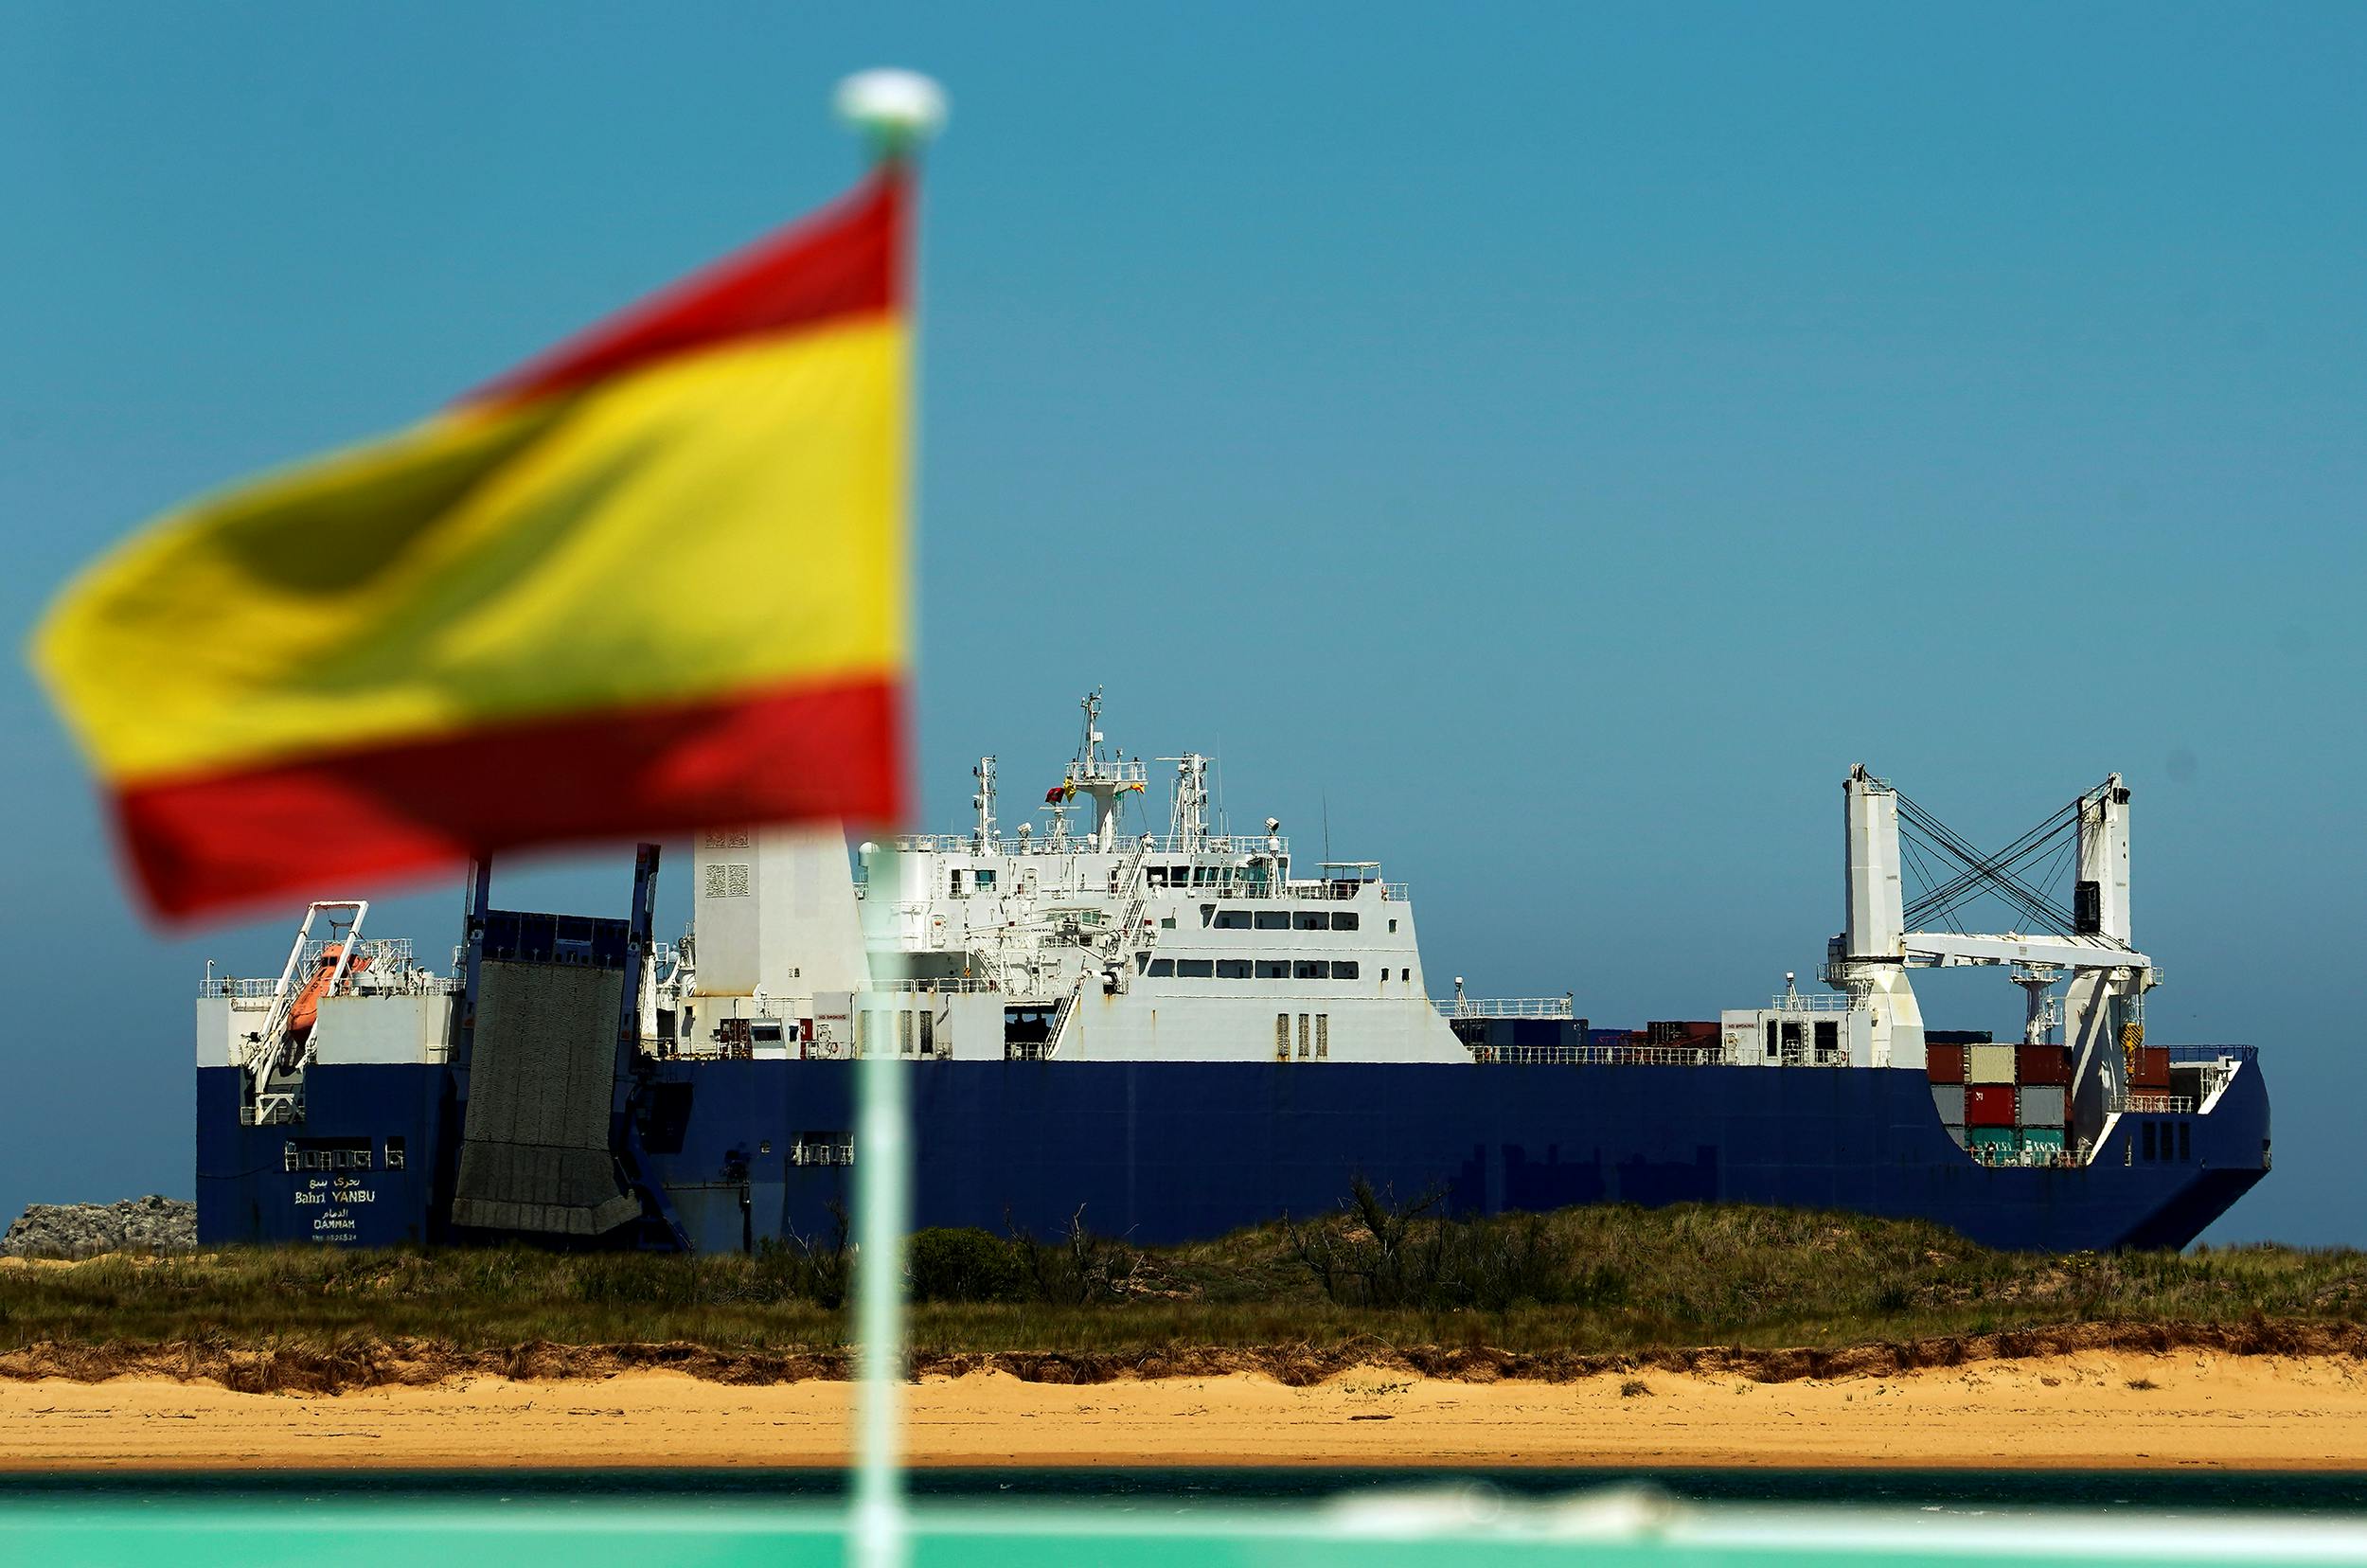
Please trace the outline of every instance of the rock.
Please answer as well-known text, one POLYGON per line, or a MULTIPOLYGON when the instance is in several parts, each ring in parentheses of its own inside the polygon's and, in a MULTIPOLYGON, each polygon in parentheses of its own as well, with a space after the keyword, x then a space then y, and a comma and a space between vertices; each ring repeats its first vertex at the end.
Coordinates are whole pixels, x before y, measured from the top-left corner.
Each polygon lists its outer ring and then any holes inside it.
POLYGON ((196 1244, 195 1203, 153 1194, 113 1203, 31 1204, 0 1239, 0 1256, 48 1257, 86 1257, 112 1252, 157 1253, 192 1250, 196 1244))

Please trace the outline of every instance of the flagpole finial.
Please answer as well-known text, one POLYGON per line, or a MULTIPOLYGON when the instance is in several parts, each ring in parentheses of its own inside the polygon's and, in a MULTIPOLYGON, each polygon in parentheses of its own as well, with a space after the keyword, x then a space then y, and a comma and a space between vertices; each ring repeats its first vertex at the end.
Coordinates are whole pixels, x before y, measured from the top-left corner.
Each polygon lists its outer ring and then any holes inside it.
POLYGON ((941 129, 947 115, 946 97, 938 83, 927 76, 900 69, 883 68, 862 71, 841 81, 834 99, 839 116, 870 138, 884 155, 897 155, 916 150, 941 129))

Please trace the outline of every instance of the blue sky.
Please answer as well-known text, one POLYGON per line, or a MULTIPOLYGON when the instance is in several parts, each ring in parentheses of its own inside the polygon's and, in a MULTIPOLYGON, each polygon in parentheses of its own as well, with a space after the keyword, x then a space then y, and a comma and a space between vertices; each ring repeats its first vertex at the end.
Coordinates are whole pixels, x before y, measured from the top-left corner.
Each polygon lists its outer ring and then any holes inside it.
MULTIPOLYGON (((959 818, 977 753, 997 751, 1014 801, 1068 751, 1079 690, 1106 686, 1112 739, 1144 753, 1219 752, 1227 807, 1414 882, 1431 972, 1499 994, 1575 992, 1598 1022, 1714 1015, 1813 970, 1840 916, 1839 780, 1862 759, 1976 839, 2001 844, 2115 767, 2136 789, 2136 928, 2170 977, 2150 1005, 2155 1038, 2261 1043, 2275 1096, 2277 1169, 2213 1237, 2367 1243, 2357 1156, 2362 650, 2367 479, 2367 12, 2354 7, 1189 8, 276 6, 96 8, 27 3, 0 19, 1 620, 15 647, 69 570, 158 508, 250 470, 398 425, 615 305, 829 195, 858 171, 826 100, 845 71, 894 62, 937 73, 955 103, 927 193, 920 740, 930 826, 959 818)), ((130 910, 79 762, 16 660, 0 668, 0 805, 12 830, 0 936, 13 1014, 0 1109, 0 1203, 190 1189, 190 1000, 206 956, 249 972, 275 965, 292 918, 160 936, 130 910)), ((503 902, 621 911, 629 864, 612 855, 503 869, 503 902)), ((2020 994, 1982 971, 1924 988, 1935 1023, 2009 1025, 2020 994)), ((457 884, 395 896, 372 918, 441 953, 456 934, 457 884)), ((762 584, 726 583, 718 601, 761 614, 762 584)))

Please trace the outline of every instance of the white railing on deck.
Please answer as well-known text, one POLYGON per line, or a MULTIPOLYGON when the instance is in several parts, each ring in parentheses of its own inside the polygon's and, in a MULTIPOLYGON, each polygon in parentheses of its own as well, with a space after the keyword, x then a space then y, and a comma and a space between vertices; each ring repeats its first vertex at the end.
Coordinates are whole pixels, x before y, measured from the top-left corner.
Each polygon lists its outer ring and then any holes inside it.
POLYGON ((1562 996, 1542 998, 1462 998, 1434 1001, 1433 1005, 1442 1015, 1450 1019, 1468 1018, 1492 1018, 1571 1019, 1575 1017, 1572 997, 1562 996))
POLYGON ((1846 993, 1808 992, 1788 992, 1773 996, 1771 1008, 1777 1011, 1813 1013, 1844 1013, 1850 1010, 1855 999, 1846 993))
POLYGON ((1521 1046, 1470 1046, 1475 1062, 1486 1064, 1659 1065, 1690 1067, 1723 1064, 1728 1060, 1721 1046, 1579 1045, 1521 1046))
MULTIPOLYGON (((1008 833, 1000 834, 990 849, 981 849, 975 833, 924 833, 897 835, 891 843, 899 851, 953 854, 984 853, 1017 857, 1045 855, 1130 854, 1144 847, 1144 834, 1115 836, 1109 850, 1099 850, 1089 828, 1060 840, 1039 835, 1023 839, 1008 833)), ((1186 835, 1148 835, 1148 853, 1168 855, 1219 854, 1229 856, 1268 855, 1276 852, 1265 835, 1211 835, 1201 841, 1186 835)), ((1289 854, 1289 839, 1277 839, 1280 854, 1289 854)))
POLYGON ((2107 1114, 2191 1114, 2195 1112, 2197 1103, 2194 1097, 2151 1091, 2133 1090, 2107 1100, 2107 1114))

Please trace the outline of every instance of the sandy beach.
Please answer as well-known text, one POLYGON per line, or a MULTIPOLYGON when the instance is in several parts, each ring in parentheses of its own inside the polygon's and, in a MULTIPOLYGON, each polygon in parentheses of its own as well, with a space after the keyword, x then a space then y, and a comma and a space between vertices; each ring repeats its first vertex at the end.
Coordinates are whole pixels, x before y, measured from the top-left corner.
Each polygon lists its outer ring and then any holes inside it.
MULTIPOLYGON (((1439 1381, 1375 1368, 1296 1388, 1254 1373, 1074 1384, 1026 1382, 1001 1371, 925 1379, 909 1390, 908 1436, 914 1462, 934 1465, 1411 1465, 2367 1468, 2367 1367, 2348 1360, 2189 1353, 2084 1353, 1873 1376, 1767 1383, 1707 1374, 1601 1375, 1565 1382, 1439 1381)), ((0 1463, 10 1469, 530 1466, 786 1466, 838 1463, 845 1458, 848 1384, 823 1380, 737 1386, 669 1372, 626 1372, 604 1378, 517 1381, 489 1376, 323 1395, 234 1393, 211 1382, 144 1377, 86 1383, 60 1379, 0 1381, 0 1463)))

